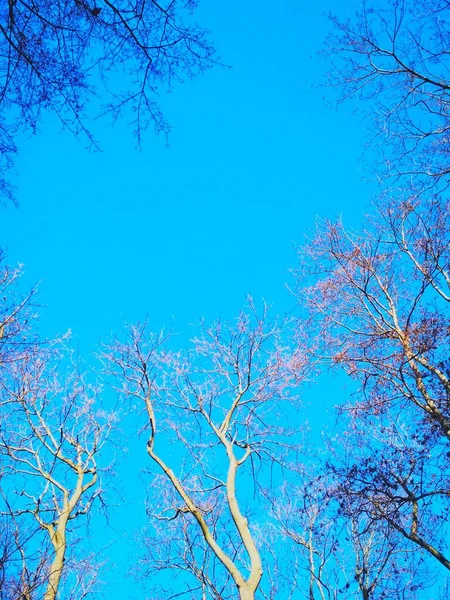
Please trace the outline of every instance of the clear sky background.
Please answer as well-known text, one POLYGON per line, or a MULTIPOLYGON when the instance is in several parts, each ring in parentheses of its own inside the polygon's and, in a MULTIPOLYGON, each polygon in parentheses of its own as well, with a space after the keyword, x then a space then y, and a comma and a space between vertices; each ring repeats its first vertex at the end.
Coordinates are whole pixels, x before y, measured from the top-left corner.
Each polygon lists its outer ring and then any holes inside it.
MULTIPOLYGON (((358 221, 369 197, 360 159, 366 139, 363 122, 346 107, 339 111, 327 108, 323 96, 332 97, 334 91, 311 87, 319 80, 326 65, 316 57, 329 26, 323 14, 334 7, 329 0, 314 2, 304 0, 273 2, 211 2, 203 1, 197 14, 198 21, 209 28, 222 58, 232 69, 215 68, 200 78, 175 87, 173 94, 161 93, 161 104, 173 128, 168 149, 163 138, 147 133, 143 152, 137 152, 131 130, 124 121, 113 126, 106 119, 92 123, 104 152, 88 154, 83 145, 49 118, 42 123, 40 134, 21 141, 22 151, 17 164, 20 208, 2 211, 2 243, 8 245, 10 260, 25 263, 27 282, 41 281, 41 302, 46 305, 41 324, 48 335, 71 329, 85 349, 121 327, 124 320, 135 320, 148 314, 156 330, 174 319, 178 332, 200 316, 234 316, 249 292, 257 299, 263 297, 281 312, 292 302, 283 286, 289 281, 288 268, 295 265, 294 246, 314 224, 316 215, 333 217, 341 211, 347 220, 358 221)), ((353 1, 340 5, 339 14, 352 14, 353 1)))
MULTIPOLYGON (((337 5, 329 0, 291 0, 247 2, 203 0, 195 18, 209 29, 223 61, 233 68, 214 68, 199 79, 176 85, 171 95, 161 90, 161 105, 173 128, 168 149, 163 138, 147 133, 143 151, 136 151, 131 129, 124 121, 113 126, 105 119, 93 123, 93 129, 102 146, 102 153, 90 153, 50 118, 43 121, 39 135, 21 140, 21 153, 17 163, 20 209, 1 210, 2 243, 8 247, 10 261, 25 264, 24 286, 40 281, 41 327, 45 337, 71 330, 84 355, 95 349, 97 342, 122 329, 124 322, 148 317, 153 330, 173 324, 182 344, 189 338, 189 324, 200 318, 233 317, 244 304, 249 292, 257 300, 265 298, 279 314, 289 310, 295 302, 284 287, 291 280, 288 271, 296 262, 294 248, 314 226, 316 216, 333 217, 342 212, 346 223, 358 224, 368 203, 372 187, 362 181, 364 173, 361 157, 367 138, 363 121, 346 106, 338 111, 326 107, 324 96, 332 100, 334 91, 312 86, 320 81, 327 64, 316 58, 330 25, 323 14, 337 7, 340 16, 353 15, 356 2, 346 0, 337 5)), ((122 589, 116 577, 114 598, 122 589)))

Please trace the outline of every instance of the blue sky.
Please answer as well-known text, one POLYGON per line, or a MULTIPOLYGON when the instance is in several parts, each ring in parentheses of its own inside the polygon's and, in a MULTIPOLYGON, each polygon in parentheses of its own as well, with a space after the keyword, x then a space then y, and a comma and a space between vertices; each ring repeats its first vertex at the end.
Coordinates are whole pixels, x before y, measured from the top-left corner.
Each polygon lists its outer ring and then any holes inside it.
MULTIPOLYGON (((148 317, 153 330, 173 325, 183 344, 190 336, 189 324, 200 318, 233 317, 245 303, 247 294, 266 299, 279 314, 290 309, 295 302, 284 286, 290 281, 289 268, 296 266, 294 248, 313 227, 317 216, 333 217, 342 212, 347 222, 357 224, 367 206, 372 187, 363 182, 363 165, 360 159, 366 139, 364 123, 346 107, 337 112, 327 107, 323 96, 332 97, 333 91, 315 87, 326 65, 315 57, 330 26, 323 14, 334 8, 332 1, 289 0, 275 3, 266 1, 241 3, 234 0, 226 3, 204 1, 197 12, 198 21, 209 28, 222 60, 233 68, 216 68, 198 79, 176 86, 172 94, 161 93, 161 106, 173 127, 169 148, 149 131, 142 152, 136 151, 131 129, 124 121, 113 126, 106 120, 92 123, 104 152, 92 153, 50 118, 44 119, 39 135, 20 140, 21 153, 17 163, 20 208, 2 211, 2 243, 8 247, 10 262, 25 263, 24 287, 40 281, 41 328, 45 337, 71 330, 85 357, 99 341, 122 329, 124 322, 148 317)), ((348 1, 339 5, 339 15, 352 14, 355 3, 348 1)), ((126 591, 126 583, 116 580, 114 589, 126 591)))
MULTIPOLYGON (((47 307, 41 320, 45 333, 51 335, 71 329, 82 347, 89 348, 100 339, 121 328, 123 320, 135 320, 147 314, 156 330, 175 319, 176 330, 186 332, 186 324, 202 316, 234 315, 249 294, 275 304, 276 311, 286 310, 292 301, 284 289, 289 270, 295 263, 293 247, 313 225, 316 215, 333 216, 342 211, 347 220, 358 221, 369 195, 369 187, 361 181, 363 174, 360 159, 365 136, 363 123, 345 107, 338 112, 325 106, 324 95, 332 92, 312 86, 326 66, 315 58, 329 25, 322 14, 332 8, 331 2, 291 2, 271 3, 202 3, 196 18, 208 27, 224 62, 233 66, 229 69, 218 68, 161 96, 161 105, 173 127, 169 148, 149 131, 142 152, 137 152, 131 130, 124 121, 112 127, 107 120, 92 124, 104 152, 91 153, 49 118, 43 121, 39 135, 21 140, 22 151, 17 164, 20 208, 2 211, 2 242, 9 247, 10 260, 25 263, 27 283, 40 281, 41 301, 47 307)), ((353 3, 340 7, 340 14, 351 11, 353 3)))

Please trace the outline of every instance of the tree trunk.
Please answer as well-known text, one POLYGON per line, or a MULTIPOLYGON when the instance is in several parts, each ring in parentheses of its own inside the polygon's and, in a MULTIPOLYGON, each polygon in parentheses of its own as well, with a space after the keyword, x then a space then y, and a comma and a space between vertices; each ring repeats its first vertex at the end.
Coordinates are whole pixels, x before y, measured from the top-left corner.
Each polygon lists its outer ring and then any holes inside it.
POLYGON ((241 587, 240 589, 239 587, 240 600, 254 600, 255 596, 254 595, 254 591, 251 589, 247 587, 241 587))
POLYGON ((55 556, 51 565, 46 592, 44 596, 44 600, 56 600, 58 590, 62 574, 64 563, 66 547, 65 530, 62 535, 57 529, 54 535, 53 543, 55 550, 55 556))

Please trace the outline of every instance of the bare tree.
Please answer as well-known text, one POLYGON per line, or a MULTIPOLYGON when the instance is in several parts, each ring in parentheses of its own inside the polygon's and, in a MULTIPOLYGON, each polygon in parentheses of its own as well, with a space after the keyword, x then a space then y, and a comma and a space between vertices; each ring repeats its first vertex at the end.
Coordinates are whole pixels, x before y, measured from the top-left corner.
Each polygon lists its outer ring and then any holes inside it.
POLYGON ((343 507, 347 514, 362 514, 369 523, 382 523, 391 530, 400 534, 407 542, 405 547, 410 550, 415 546, 418 556, 427 554, 435 559, 446 569, 450 568, 449 556, 450 552, 446 538, 448 503, 450 494, 447 483, 449 466, 447 442, 430 439, 420 426, 414 428, 412 415, 406 416, 404 408, 395 418, 377 417, 376 421, 368 415, 359 414, 352 424, 352 431, 348 435, 353 447, 346 460, 336 458, 332 467, 340 477, 339 496, 343 507))
POLYGON ((344 229, 342 222, 322 224, 315 238, 302 255, 301 277, 312 277, 311 286, 300 292, 302 306, 306 302, 310 317, 308 324, 310 335, 315 330, 315 346, 309 349, 316 359, 335 367, 342 367, 361 385, 350 409, 360 433, 353 437, 355 451, 364 431, 371 432, 364 460, 355 453, 344 488, 351 494, 350 483, 371 504, 367 514, 373 509, 407 539, 448 568, 448 547, 436 524, 436 517, 449 498, 447 453, 450 435, 448 347, 450 331, 448 327, 449 306, 450 206, 448 202, 422 199, 415 202, 383 204, 362 233, 352 234, 344 229))
MULTIPOLYGON (((70 539, 74 540, 74 528, 81 526, 84 518, 90 511, 95 498, 100 494, 98 456, 113 425, 114 416, 108 415, 96 406, 97 390, 87 383, 76 362, 60 348, 50 347, 41 349, 25 359, 14 362, 0 381, 1 414, 0 447, 3 467, 1 513, 14 527, 15 554, 22 564, 20 572, 22 596, 28 600, 39 597, 50 600, 60 597, 64 578, 71 576, 71 548, 70 539)), ((82 581, 78 582, 77 598, 84 598, 90 585, 87 571, 82 581)))
POLYGON ((450 564, 445 532, 448 501, 448 445, 450 438, 448 336, 450 273, 450 206, 446 197, 449 171, 448 144, 450 78, 448 61, 449 25, 449 3, 393 1, 377 7, 363 1, 356 18, 345 22, 333 17, 334 31, 327 40, 327 55, 333 60, 332 81, 343 89, 343 98, 355 97, 386 150, 382 174, 400 178, 399 199, 382 200, 362 233, 348 233, 341 222, 324 224, 304 257, 302 274, 316 279, 305 295, 317 334, 314 353, 318 359, 343 368, 360 384, 358 399, 348 408, 353 420, 351 428, 352 450, 340 470, 343 497, 347 497, 347 512, 363 512, 371 522, 382 522, 400 533, 404 539, 448 569, 450 564))
POLYGON ((369 519, 366 513, 353 504, 350 509, 348 502, 347 483, 341 478, 336 478, 337 471, 335 461, 331 469, 317 464, 308 466, 310 472, 302 472, 300 479, 295 478, 274 493, 272 501, 272 513, 289 549, 286 554, 290 569, 285 569, 293 585, 294 593, 310 600, 334 600, 342 597, 366 600, 396 599, 401 600, 422 598, 427 585, 423 570, 418 568, 418 559, 413 548, 407 548, 401 535, 386 522, 369 519), (303 570, 307 573, 308 585, 304 585, 303 570))
POLYGON ((342 525, 336 520, 336 516, 331 508, 330 498, 320 480, 301 473, 301 475, 288 482, 280 489, 274 490, 269 498, 273 517, 277 526, 287 541, 290 568, 285 570, 284 576, 290 578, 294 592, 292 597, 299 593, 304 597, 313 600, 317 598, 330 600, 337 597, 339 585, 339 563, 336 559, 337 541, 342 525))
POLYGON ((2 530, 0 536, 0 596, 1 600, 15 600, 20 599, 28 600, 31 596, 33 592, 40 584, 44 576, 45 562, 47 555, 47 548, 41 545, 40 552, 40 559, 36 562, 34 570, 30 572, 24 554, 24 549, 31 539, 36 533, 36 528, 26 531, 21 532, 15 520, 10 518, 2 518, 1 522, 2 530))
MULTIPOLYGON (((263 566, 258 537, 261 515, 254 512, 264 497, 258 493, 258 483, 271 476, 265 465, 272 465, 274 478, 278 465, 286 464, 295 452, 296 440, 290 422, 295 413, 290 388, 293 383, 292 362, 295 358, 282 345, 278 326, 268 321, 266 311, 259 315, 251 305, 249 313, 241 315, 235 325, 217 322, 210 327, 202 326, 200 336, 193 341, 193 349, 184 353, 166 352, 159 347, 161 340, 147 334, 145 325, 131 328, 126 342, 115 341, 104 354, 122 392, 133 402, 137 401, 145 407, 149 434, 146 450, 156 468, 148 512, 154 521, 153 532, 147 538, 147 562, 153 571, 166 570, 181 571, 179 595, 219 599, 234 598, 238 594, 242 600, 250 600, 264 593, 263 566)), ((164 597, 172 597, 166 589, 164 597)))
POLYGON ((448 394, 449 386, 447 347, 449 339, 448 320, 450 275, 448 271, 450 252, 450 203, 432 200, 381 205, 362 233, 354 234, 347 232, 340 221, 321 225, 316 237, 300 256, 302 265, 298 275, 303 282, 307 276, 317 279, 311 286, 299 291, 301 301, 306 303, 311 316, 310 325, 318 332, 316 353, 321 359, 346 368, 349 373, 361 382, 364 395, 361 404, 362 408, 381 412, 385 404, 406 400, 418 409, 418 414, 434 433, 450 439, 448 394))
MULTIPOLYGON (((194 76, 214 64, 214 52, 206 31, 193 22, 190 16, 197 4, 192 0, 160 3, 156 1, 125 0, 111 1, 59 0, 55 3, 47 1, 38 3, 25 0, 9 0, 0 12, 0 148, 2 155, 2 173, 11 168, 17 149, 16 134, 20 132, 36 133, 43 113, 48 112, 56 116, 63 127, 86 140, 91 147, 98 147, 89 125, 89 115, 110 114, 115 120, 125 112, 130 116, 139 145, 144 131, 151 123, 157 132, 168 133, 169 127, 158 105, 157 98, 159 85, 171 89, 172 84, 194 76), (98 96, 103 106, 89 114, 89 102, 98 96)), ((9 198, 13 198, 13 190, 3 175, 0 179, 0 191, 9 198)))
POLYGON ((333 31, 327 38, 325 55, 332 63, 328 81, 330 85, 341 87, 343 99, 356 100, 358 112, 364 112, 378 142, 377 149, 382 152, 385 161, 379 175, 393 177, 406 176, 403 183, 410 192, 412 186, 416 192, 434 186, 439 190, 447 187, 450 173, 449 147, 450 69, 448 49, 450 42, 450 29, 449 25, 450 7, 447 0, 389 0, 385 3, 375 4, 363 0, 355 17, 346 21, 332 15, 333 31))

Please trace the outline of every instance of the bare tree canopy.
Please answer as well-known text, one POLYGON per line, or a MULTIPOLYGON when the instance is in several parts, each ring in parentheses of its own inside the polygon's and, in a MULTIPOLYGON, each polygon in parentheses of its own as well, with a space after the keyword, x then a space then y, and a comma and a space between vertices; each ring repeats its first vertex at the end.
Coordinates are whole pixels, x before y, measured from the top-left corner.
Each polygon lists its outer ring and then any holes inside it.
POLYGON ((162 349, 160 338, 149 335, 145 326, 132 327, 125 342, 115 341, 104 354, 108 367, 119 383, 119 389, 133 401, 140 401, 147 413, 149 436, 146 450, 155 467, 149 513, 154 521, 154 533, 146 539, 148 572, 179 571, 190 577, 180 593, 195 592, 203 598, 252 600, 259 596, 263 571, 261 552, 264 511, 255 512, 257 488, 277 466, 286 465, 295 454, 298 443, 295 429, 291 427, 289 415, 295 401, 291 388, 295 380, 292 363, 297 357, 283 347, 278 324, 269 320, 266 309, 258 313, 252 305, 232 324, 217 321, 210 327, 203 326, 192 351, 172 353, 162 349))
POLYGON ((450 417, 448 401, 449 383, 447 350, 449 342, 448 318, 449 314, 450 207, 448 202, 422 200, 415 204, 391 202, 381 206, 360 233, 347 232, 341 221, 320 225, 317 236, 300 256, 302 264, 299 277, 315 277, 314 285, 299 290, 301 301, 308 305, 313 326, 317 332, 315 352, 320 358, 342 366, 362 384, 360 404, 362 409, 381 414, 386 406, 401 397, 418 408, 418 416, 434 434, 450 439, 450 417))
POLYGON ((55 341, 39 340, 36 331, 36 315, 32 303, 34 289, 28 294, 21 294, 17 286, 22 268, 10 268, 1 255, 0 270, 0 513, 1 530, 0 535, 0 598, 33 600, 39 598, 50 600, 61 597, 63 588, 65 598, 84 598, 93 587, 94 578, 89 553, 81 552, 75 546, 78 528, 85 526, 94 502, 101 495, 99 456, 115 422, 115 414, 101 407, 98 387, 84 371, 68 345, 67 335, 55 341))
POLYGON ((449 450, 450 430, 450 365, 448 361, 450 281, 450 207, 447 195, 450 169, 449 152, 450 64, 448 60, 450 39, 450 5, 447 1, 391 0, 382 6, 363 1, 355 18, 344 22, 333 16, 334 30, 327 40, 327 56, 333 60, 330 82, 342 89, 341 99, 353 99, 367 118, 384 157, 377 174, 385 181, 383 196, 359 233, 348 232, 341 221, 324 223, 302 258, 302 276, 313 276, 314 282, 300 293, 309 308, 310 326, 316 328, 315 347, 310 349, 317 360, 344 370, 359 383, 355 401, 346 407, 349 418, 346 453, 330 458, 330 466, 340 482, 338 486, 343 511, 348 515, 361 514, 373 525, 382 524, 404 537, 404 547, 417 552, 438 564, 441 571, 450 569, 450 550, 447 540, 449 450))
MULTIPOLYGON (((328 466, 314 460, 296 480, 296 486, 286 482, 283 488, 273 490, 272 513, 284 541, 277 540, 277 556, 281 558, 283 545, 288 549, 282 560, 283 568, 279 569, 278 576, 289 578, 296 593, 310 600, 333 600, 337 598, 358 598, 364 600, 414 600, 421 597, 428 585, 424 561, 405 544, 401 534, 386 521, 372 519, 354 502, 349 510, 347 482, 336 477, 328 466)), ((341 447, 335 451, 338 457, 342 451, 341 447)), ((347 451, 354 442, 353 438, 349 443, 347 451)), ((333 469, 337 463, 333 460, 333 469)))
POLYGON ((440 189, 447 187, 450 173, 449 144, 450 110, 450 66, 448 49, 450 44, 450 4, 445 0, 392 0, 382 5, 363 1, 355 18, 346 21, 330 16, 335 28, 327 39, 325 55, 334 64, 329 74, 329 85, 341 87, 343 99, 351 98, 357 102, 357 110, 367 115, 367 123, 374 133, 385 158, 377 174, 390 177, 407 176, 406 182, 417 191, 436 186, 440 189))
POLYGON ((99 409, 97 390, 89 384, 73 357, 63 346, 54 344, 29 353, 0 372, 0 456, 2 467, 2 483, 0 491, 0 513, 11 531, 9 547, 11 556, 5 561, 6 571, 15 575, 14 581, 19 581, 23 597, 28 599, 42 597, 46 600, 54 600, 61 595, 64 583, 65 596, 70 597, 69 588, 75 597, 82 598, 87 594, 94 580, 88 553, 77 560, 78 549, 74 547, 76 529, 85 522, 94 501, 100 495, 98 458, 114 422, 114 416, 99 409))
POLYGON ((449 334, 449 308, 450 210, 448 202, 421 197, 415 204, 407 202, 381 204, 360 233, 348 233, 341 222, 321 224, 315 240, 303 251, 300 277, 313 277, 312 286, 300 289, 301 304, 309 311, 308 330, 315 331, 314 344, 310 347, 311 357, 335 368, 343 368, 359 384, 354 403, 347 407, 354 421, 345 437, 350 440, 344 468, 333 467, 339 475, 348 513, 362 512, 372 520, 383 521, 448 569, 450 552, 445 535, 445 522, 450 494, 448 482, 450 426, 449 395, 450 389, 448 356, 449 334))
MULTIPOLYGON (((174 82, 195 76, 214 64, 214 49, 205 30, 192 21, 191 15, 197 3, 192 0, 159 3, 154 0, 102 0, 98 2, 81 0, 63 0, 38 2, 23 0, 7 0, 0 14, 0 146, 2 171, 11 168, 17 150, 16 135, 21 132, 33 133, 37 131, 43 112, 50 112, 58 118, 62 126, 82 138, 92 147, 98 147, 89 122, 89 116, 110 114, 114 120, 127 110, 139 145, 143 131, 151 124, 159 132, 167 133, 170 128, 157 103, 158 86, 170 89, 174 82), (89 102, 96 98, 94 113, 89 112, 89 102)), ((4 175, 0 176, 0 192, 12 199, 13 191, 4 175)))
POLYGON ((22 265, 13 266, 8 265, 5 252, 0 249, 0 295, 2 299, 0 306, 0 369, 4 369, 29 355, 33 351, 36 344, 36 338, 33 326, 36 316, 33 304, 36 289, 32 289, 27 293, 19 293, 18 282, 22 274, 22 265))
MULTIPOLYGON (((129 555, 132 596, 141 584, 144 598, 199 600, 416 600, 449 598, 450 572, 449 516, 450 512, 450 221, 448 141, 450 4, 441 0, 389 0, 376 8, 364 1, 353 23, 333 18, 334 32, 327 40, 336 84, 348 98, 364 103, 378 139, 387 141, 383 169, 383 190, 359 229, 350 232, 342 219, 319 221, 315 235, 301 249, 296 277, 298 305, 281 318, 273 317, 265 301, 259 310, 251 299, 234 320, 199 321, 192 337, 177 344, 175 334, 152 334, 147 320, 127 327, 125 333, 102 345, 86 371, 64 334, 53 341, 40 338, 36 324, 35 291, 20 293, 21 265, 11 269, 0 252, 0 600, 86 600, 100 594, 94 562, 105 564, 105 585, 118 586, 128 565, 122 559, 113 564, 115 554, 129 555), (112 542, 98 524, 98 509, 110 495, 117 506, 112 542), (315 395, 308 392, 327 368, 330 377, 315 395)), ((196 0, 166 4, 143 0, 74 0, 38 5, 26 0, 8 0, 1 19, 3 80, 0 113, 0 140, 6 168, 12 164, 18 132, 36 131, 45 110, 60 119, 62 126, 97 147, 88 120, 98 114, 132 119, 138 143, 150 123, 161 133, 169 128, 156 102, 158 85, 194 76, 215 62, 206 31, 188 22, 196 0)), ((138 257, 123 244, 127 265, 111 272, 129 298, 138 298, 124 272, 138 257)), ((248 220, 228 208, 233 220, 233 233, 241 237, 248 220)), ((155 284, 148 270, 139 274, 162 299, 170 295, 155 284)), ((93 293, 89 297, 89 328, 100 313, 90 306, 93 293)), ((166 235, 170 231, 155 212, 155 226, 166 235)), ((12 194, 3 173, 0 183, 5 194, 12 194)), ((117 245, 123 239, 110 230, 111 241, 117 245)), ((247 230, 256 223, 253 206, 247 230)), ((182 281, 175 291, 185 300, 182 281)), ((178 270, 166 274, 178 282, 178 270)), ((156 307, 149 293, 149 311, 156 307)))

